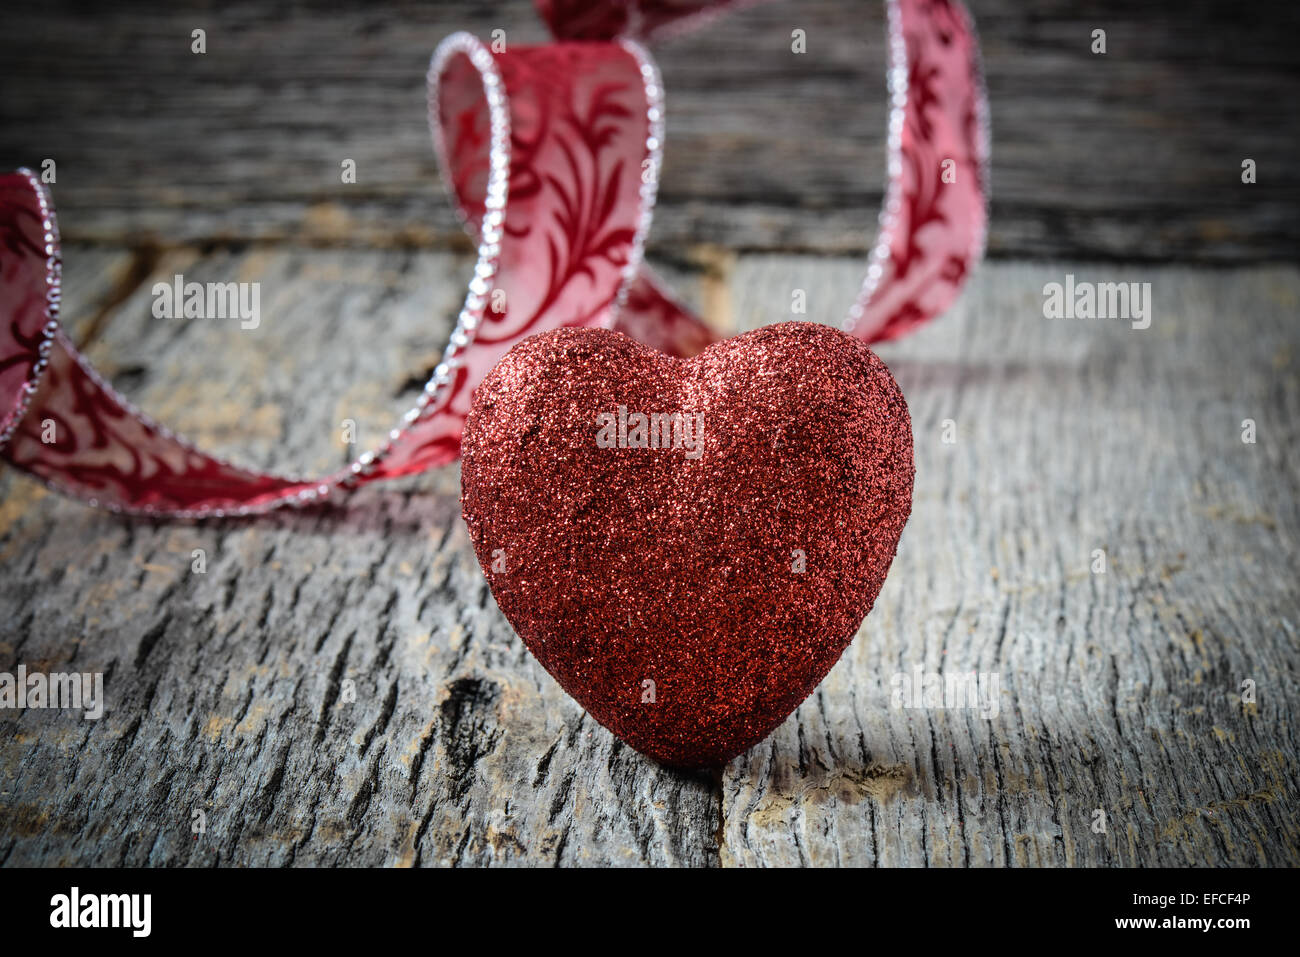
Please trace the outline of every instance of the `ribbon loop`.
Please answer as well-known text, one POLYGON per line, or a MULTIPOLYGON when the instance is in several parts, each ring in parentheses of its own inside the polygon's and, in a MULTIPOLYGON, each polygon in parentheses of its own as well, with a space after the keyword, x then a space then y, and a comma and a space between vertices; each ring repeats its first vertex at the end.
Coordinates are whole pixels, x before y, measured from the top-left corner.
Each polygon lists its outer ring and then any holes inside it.
MULTIPOLYGON (((444 180, 478 251, 474 276, 443 357, 416 404, 382 444, 334 475, 316 479, 262 473, 214 457, 150 419, 103 381, 57 325, 61 270, 57 221, 47 190, 30 170, 0 176, 0 457, 63 493, 118 512, 194 517, 257 513, 284 505, 316 502, 372 481, 415 473, 455 461, 472 390, 511 347, 529 334, 565 326, 603 326, 626 334, 673 356, 693 356, 716 338, 641 260, 656 195, 664 137, 664 102, 658 69, 636 39, 658 38, 750 0, 536 0, 559 43, 494 52, 468 34, 454 34, 435 50, 429 73, 429 121, 444 180)), ((870 256, 866 280, 844 326, 868 342, 893 338, 947 309, 982 252, 986 217, 987 116, 973 25, 961 4, 947 0, 886 0, 889 35, 889 176, 881 232, 870 256)))

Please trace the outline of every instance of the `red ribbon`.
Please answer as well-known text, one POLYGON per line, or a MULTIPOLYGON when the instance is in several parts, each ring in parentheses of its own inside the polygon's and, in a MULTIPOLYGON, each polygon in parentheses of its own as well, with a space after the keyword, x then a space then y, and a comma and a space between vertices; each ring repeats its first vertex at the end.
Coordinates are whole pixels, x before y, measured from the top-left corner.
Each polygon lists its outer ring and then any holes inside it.
MULTIPOLYGON (((137 410, 98 376, 57 324, 61 267, 58 228, 48 191, 28 169, 0 176, 0 456, 56 490, 117 512, 194 517, 256 513, 283 505, 320 501, 372 481, 410 474, 455 461, 472 390, 499 358, 525 336, 566 325, 614 328, 672 355, 693 355, 716 338, 641 261, 651 219, 663 145, 664 106, 658 69, 640 43, 685 29, 748 0, 535 0, 558 42, 495 53, 468 34, 450 36, 435 52, 429 74, 430 125, 445 181, 479 252, 474 278, 441 362, 420 398, 382 445, 331 477, 308 479, 252 471, 205 453, 137 410)), ((894 338, 947 309, 983 252, 986 219, 988 124, 973 23, 957 0, 888 0, 890 118, 886 201, 864 284, 844 327, 869 342, 894 338)))

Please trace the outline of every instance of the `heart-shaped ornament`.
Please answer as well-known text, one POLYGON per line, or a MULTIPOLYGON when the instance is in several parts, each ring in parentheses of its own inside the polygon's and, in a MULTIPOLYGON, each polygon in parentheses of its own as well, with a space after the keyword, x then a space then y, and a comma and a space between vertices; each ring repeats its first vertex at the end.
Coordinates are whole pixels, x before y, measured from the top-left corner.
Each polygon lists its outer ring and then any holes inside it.
POLYGON ((914 471, 911 425, 904 397, 884 363, 858 339, 820 324, 781 323, 717 343, 692 359, 672 359, 618 333, 597 329, 561 329, 525 339, 504 357, 476 390, 463 438, 462 509, 476 552, 499 606, 541 665, 597 720, 637 750, 668 764, 686 767, 718 766, 765 738, 811 693, 849 645, 882 586, 910 510, 914 471))

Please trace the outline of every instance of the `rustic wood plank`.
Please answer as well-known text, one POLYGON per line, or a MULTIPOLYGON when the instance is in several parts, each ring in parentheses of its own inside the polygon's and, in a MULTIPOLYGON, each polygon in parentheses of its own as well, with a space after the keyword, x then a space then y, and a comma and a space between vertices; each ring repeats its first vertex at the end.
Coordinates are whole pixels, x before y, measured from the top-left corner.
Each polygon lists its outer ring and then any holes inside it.
MULTIPOLYGON (((455 469, 360 493, 346 508, 199 526, 123 521, 57 499, 10 472, 0 477, 0 668, 107 670, 109 713, 98 724, 55 712, 0 713, 0 863, 307 864, 674 863, 678 864, 1193 865, 1297 864, 1297 597, 1296 332, 1300 269, 1204 270, 1050 265, 989 265, 951 314, 903 342, 881 347, 909 398, 917 440, 918 492, 896 565, 862 634, 812 698, 765 743, 713 778, 665 771, 613 741, 540 671, 494 606, 460 526, 455 469), (1042 286, 1071 272, 1090 281, 1151 281, 1155 299, 1152 327, 1042 319, 1042 286), (912 670, 997 672, 999 714, 891 707, 891 676, 912 670), (1257 420, 1259 443, 1241 444, 1241 419, 1257 420), (1236 700, 1245 677, 1259 688, 1254 706, 1236 700), (1107 574, 1090 571, 1094 548, 1107 550, 1107 574), (207 834, 190 834, 193 810, 206 811, 207 834), (206 549, 207 572, 191 573, 192 549, 206 549), (1096 809, 1106 812, 1107 832, 1092 833, 1096 809), (942 442, 944 419, 954 421, 956 442, 942 442)), ((265 284, 260 328, 151 320, 147 281, 109 310, 91 354, 164 420, 248 461, 290 468, 336 462, 339 419, 354 416, 364 436, 387 427, 448 327, 469 260, 440 254, 256 250, 164 253, 149 277, 238 278, 265 284), (362 322, 383 322, 384 337, 368 335, 362 322)), ((719 256, 704 276, 677 275, 691 295, 739 329, 789 318, 792 289, 806 289, 811 319, 837 320, 860 280, 858 263, 822 257, 719 256)), ((94 315, 118 283, 87 280, 84 293, 69 285, 68 316, 94 315)))
MULTIPOLYGON (((1300 660, 1300 594, 1296 590, 1300 479, 1293 450, 1300 439, 1296 322, 1300 301, 1300 272, 1292 268, 1205 273, 1187 268, 987 266, 952 313, 907 340, 881 347, 909 402, 917 444, 915 507, 889 578, 858 639, 810 700, 767 742, 727 768, 723 782, 722 864, 1293 866, 1300 862, 1296 661, 1300 660), (1113 320, 1046 320, 1042 289, 1071 271, 1081 280, 1151 282, 1154 321, 1143 331, 1113 320), (971 710, 893 708, 892 678, 917 668, 926 673, 998 673, 1001 708, 990 721, 971 710), (1257 445, 1243 444, 1241 422, 1250 417, 1259 428, 1257 445), (1093 549, 1107 551, 1107 574, 1092 574, 1093 549), (1239 700, 1245 678, 1258 686, 1254 706, 1239 700), (1106 833, 1092 831, 1096 810, 1106 813, 1106 833), (943 443, 945 419, 955 424, 955 443, 943 443)), ((809 290, 809 318, 838 322, 860 280, 856 265, 818 259, 743 257, 733 281, 741 329, 790 317, 793 288, 809 290)))
MULTIPOLYGON (((506 30, 509 43, 535 42, 544 36, 527 0, 403 3, 379 12, 362 2, 298 4, 289 9, 247 0, 219 6, 186 2, 150 7, 62 2, 16 6, 0 34, 0 167, 58 160, 56 192, 68 237, 112 243, 169 245, 235 239, 331 244, 438 246, 463 241, 440 190, 424 124, 424 72, 432 46, 453 29, 506 30), (340 162, 349 157, 359 164, 356 185, 340 184, 340 162), (208 53, 190 53, 190 32, 207 30, 208 53)), ((1277 5, 1244 17, 1230 5, 1102 2, 1084 14, 1066 0, 975 0, 993 109, 995 150, 991 252, 1011 257, 1294 261, 1300 253, 1300 185, 1288 170, 1300 122, 1293 43, 1300 21, 1295 5, 1277 5), (1242 159, 1257 160, 1258 184, 1240 183, 1242 159), (1090 53, 1091 32, 1107 29, 1107 55, 1090 53)), ((658 47, 669 97, 665 180, 651 244, 674 255, 703 242, 744 249, 862 253, 870 242, 883 184, 883 15, 878 5, 838 0, 777 0, 722 18, 708 30, 658 47), (792 54, 789 35, 795 27, 808 33, 808 53, 792 54)))
MULTIPOLYGON (((717 794, 712 779, 682 777, 645 761, 595 726, 531 659, 492 603, 459 518, 457 469, 450 469, 358 496, 346 509, 281 514, 257 522, 195 525, 123 521, 59 499, 11 472, 0 477, 0 657, 4 669, 104 671, 108 711, 100 722, 57 711, 0 712, 0 864, 478 864, 495 863, 708 864, 716 861, 717 794), (195 810, 206 814, 206 834, 190 833, 195 810), (194 549, 206 553, 206 572, 193 573, 194 549)), ((354 417, 363 439, 386 430, 414 396, 455 315, 472 260, 429 253, 268 252, 166 253, 146 282, 120 304, 90 353, 130 394, 164 421, 242 460, 285 469, 336 466, 341 453, 339 421, 354 417), (262 282, 263 324, 243 331, 236 321, 153 320, 149 284, 180 271, 187 279, 262 282)))

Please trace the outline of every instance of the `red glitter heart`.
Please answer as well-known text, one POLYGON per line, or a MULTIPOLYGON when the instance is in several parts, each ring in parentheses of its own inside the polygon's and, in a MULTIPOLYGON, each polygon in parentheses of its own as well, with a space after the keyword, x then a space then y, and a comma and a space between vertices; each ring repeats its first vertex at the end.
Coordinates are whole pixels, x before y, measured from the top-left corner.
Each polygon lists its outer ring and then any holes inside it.
POLYGON ((903 396, 885 364, 859 340, 827 326, 784 322, 717 343, 692 359, 672 359, 618 333, 596 329, 563 329, 534 336, 513 348, 477 388, 463 440, 462 509, 478 558, 499 606, 537 659, 592 716, 631 746, 665 763, 685 767, 718 766, 765 738, 811 693, 849 645, 880 590, 910 511, 914 469, 910 419, 903 396))

